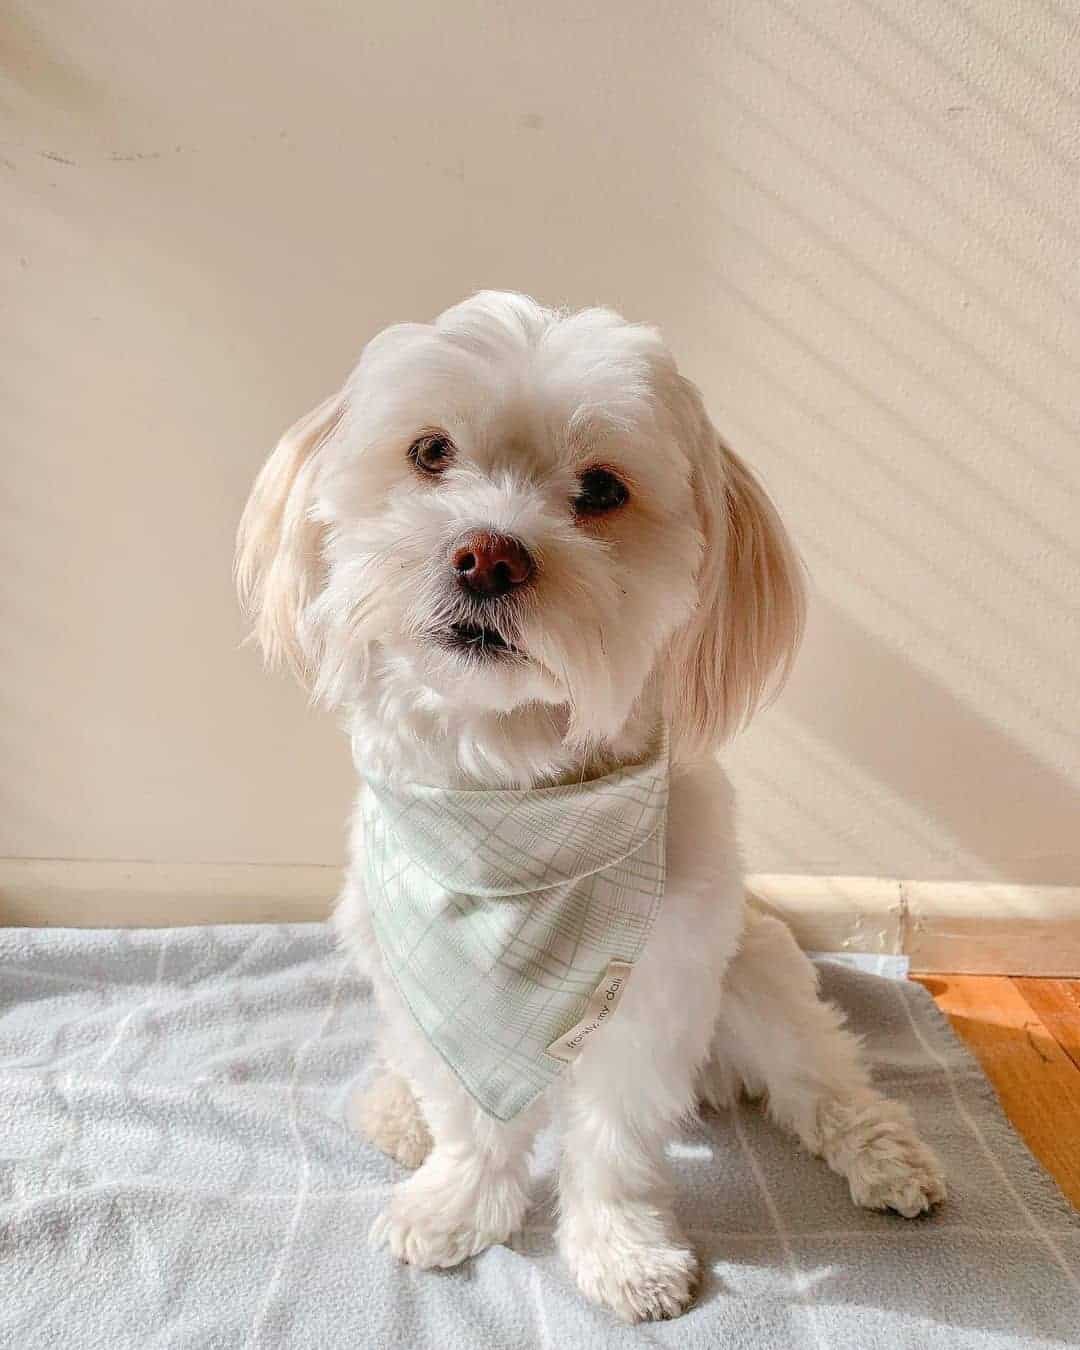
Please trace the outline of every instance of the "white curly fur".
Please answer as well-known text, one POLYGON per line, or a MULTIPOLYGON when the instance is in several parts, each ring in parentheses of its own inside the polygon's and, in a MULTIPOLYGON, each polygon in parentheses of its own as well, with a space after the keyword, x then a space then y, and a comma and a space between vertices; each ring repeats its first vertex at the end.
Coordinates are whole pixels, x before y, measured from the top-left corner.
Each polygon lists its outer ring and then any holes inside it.
POLYGON ((421 1267, 449 1266, 509 1237, 525 1215, 529 1142, 552 1106, 558 1107, 563 1140, 558 1243, 582 1292, 629 1321, 676 1316, 692 1301, 698 1263, 674 1216, 662 1145, 699 1100, 723 1108, 741 1091, 766 1097, 771 1116, 847 1179, 855 1203, 915 1215, 943 1197, 941 1170, 901 1107, 876 1094, 837 1012, 818 999, 814 970, 781 923, 746 910, 729 787, 711 752, 783 681, 801 633, 802 591, 798 564, 776 512, 747 468, 721 440, 655 331, 601 309, 561 314, 519 296, 486 292, 424 324, 396 325, 371 342, 342 390, 287 433, 258 479, 239 531, 238 580, 268 658, 284 657, 325 703, 343 710, 358 761, 380 774, 453 786, 535 786, 575 780, 641 754, 657 715, 670 723, 674 756, 665 905, 614 1019, 586 1047, 555 1091, 506 1125, 484 1116, 420 1034, 381 966, 360 883, 361 826, 354 816, 350 866, 335 920, 342 942, 371 975, 384 1019, 379 1070, 354 1116, 368 1139, 415 1172, 399 1186, 372 1234, 402 1260, 421 1267), (449 561, 455 544, 479 529, 515 536, 537 565, 529 585, 482 607, 460 587, 449 561), (583 472, 598 465, 616 474, 629 489, 627 504, 595 517, 573 507, 583 472), (452 626, 482 622, 517 650, 499 655, 448 641, 452 626), (443 473, 425 475, 409 457, 410 445, 434 430, 450 448, 443 473))

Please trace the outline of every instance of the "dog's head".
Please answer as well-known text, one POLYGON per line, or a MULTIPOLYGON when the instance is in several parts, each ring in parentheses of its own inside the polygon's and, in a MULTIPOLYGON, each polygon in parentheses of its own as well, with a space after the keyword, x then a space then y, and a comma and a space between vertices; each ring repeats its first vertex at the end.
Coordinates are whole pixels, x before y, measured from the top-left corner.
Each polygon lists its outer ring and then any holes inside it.
POLYGON ((699 756, 739 726, 787 673, 799 636, 804 605, 799 567, 775 510, 745 465, 721 441, 705 415, 697 389, 679 375, 657 332, 600 308, 566 315, 514 294, 484 292, 442 314, 433 324, 392 326, 370 342, 344 388, 288 431, 260 473, 240 525, 237 566, 240 589, 268 659, 282 658, 329 704, 347 704, 373 668, 451 703, 503 711, 536 701, 566 707, 571 739, 605 739, 617 734, 646 689, 663 701, 676 758, 699 756))

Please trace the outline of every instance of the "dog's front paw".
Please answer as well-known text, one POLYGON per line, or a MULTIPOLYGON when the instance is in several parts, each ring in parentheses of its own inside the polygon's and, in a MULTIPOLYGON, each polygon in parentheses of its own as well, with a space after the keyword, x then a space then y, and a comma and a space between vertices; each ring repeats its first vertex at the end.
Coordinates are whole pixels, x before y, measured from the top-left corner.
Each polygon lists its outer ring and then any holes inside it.
POLYGON ((876 1210, 891 1210, 909 1219, 924 1213, 945 1198, 946 1188, 942 1167, 933 1151, 920 1139, 905 1108, 883 1097, 858 1106, 836 1105, 822 1120, 826 1157, 832 1167, 847 1177, 853 1201, 861 1207, 876 1210))
POLYGON ((638 1202, 601 1206, 594 1213, 579 1220, 567 1215, 560 1233, 560 1247, 580 1289, 587 1298, 608 1308, 627 1323, 676 1318, 692 1304, 700 1274, 696 1253, 678 1237, 671 1222, 651 1206, 638 1202))
POLYGON ((397 1187, 386 1210, 375 1220, 370 1236, 373 1243, 387 1246, 395 1258, 421 1268, 452 1267, 491 1246, 505 1242, 521 1224, 528 1196, 519 1173, 483 1173, 470 1179, 473 1168, 466 1162, 448 1166, 434 1153, 414 1176, 397 1187))
POLYGON ((504 1239, 504 1235, 478 1231, 470 1221, 463 1217, 455 1223, 449 1215, 425 1210, 422 1206, 409 1202, 394 1201, 374 1222, 370 1236, 375 1245, 385 1245, 397 1259, 420 1268, 451 1267, 478 1253, 487 1246, 504 1239))

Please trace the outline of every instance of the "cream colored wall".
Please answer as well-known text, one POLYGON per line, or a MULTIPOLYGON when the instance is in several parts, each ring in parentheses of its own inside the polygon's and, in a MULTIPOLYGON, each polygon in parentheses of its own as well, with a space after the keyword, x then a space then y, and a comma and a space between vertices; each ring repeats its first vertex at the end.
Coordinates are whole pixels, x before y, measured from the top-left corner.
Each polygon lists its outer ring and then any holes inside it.
POLYGON ((730 0, 729 4, 577 3, 228 4, 58 0, 7 20, 3 180, 8 201, 3 388, 0 855, 278 862, 338 860, 351 773, 333 724, 243 650, 229 578, 232 531, 252 475, 280 429, 335 386, 368 335, 391 320, 426 317, 478 286, 518 287, 554 303, 606 302, 660 323, 724 430, 761 470, 806 554, 816 587, 808 641, 793 686, 734 752, 751 866, 773 871, 1080 882, 1077 368, 1077 178, 1080 20, 1059 0, 730 0))

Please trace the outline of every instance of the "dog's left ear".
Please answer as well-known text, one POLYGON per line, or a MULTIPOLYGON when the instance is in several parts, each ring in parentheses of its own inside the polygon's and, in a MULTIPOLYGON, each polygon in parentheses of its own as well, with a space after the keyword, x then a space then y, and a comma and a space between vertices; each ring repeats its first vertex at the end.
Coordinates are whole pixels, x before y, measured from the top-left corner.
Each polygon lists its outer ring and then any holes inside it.
POLYGON ((746 464, 707 425, 693 469, 693 484, 704 551, 698 575, 698 608, 675 638, 664 694, 674 761, 690 761, 706 755, 743 726, 756 710, 777 695, 787 678, 801 638, 806 609, 802 565, 773 504, 746 464))

